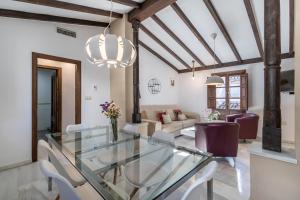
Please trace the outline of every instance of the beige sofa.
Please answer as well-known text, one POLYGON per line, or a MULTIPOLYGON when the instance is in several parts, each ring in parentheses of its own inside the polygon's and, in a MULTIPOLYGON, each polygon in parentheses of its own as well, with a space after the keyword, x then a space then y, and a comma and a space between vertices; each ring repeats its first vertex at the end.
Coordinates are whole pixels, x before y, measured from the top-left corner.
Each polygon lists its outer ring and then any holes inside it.
POLYGON ((148 123, 148 136, 152 136, 152 134, 156 131, 161 130, 170 133, 175 134, 175 137, 176 136, 180 135, 180 131, 181 129, 193 126, 196 123, 200 121, 200 115, 196 113, 183 111, 179 106, 175 105, 142 105, 141 108, 142 121, 148 123), (188 119, 183 121, 172 121, 171 123, 167 124, 162 124, 157 118, 157 113, 159 112, 163 112, 172 111, 175 109, 179 109, 186 115, 188 119))

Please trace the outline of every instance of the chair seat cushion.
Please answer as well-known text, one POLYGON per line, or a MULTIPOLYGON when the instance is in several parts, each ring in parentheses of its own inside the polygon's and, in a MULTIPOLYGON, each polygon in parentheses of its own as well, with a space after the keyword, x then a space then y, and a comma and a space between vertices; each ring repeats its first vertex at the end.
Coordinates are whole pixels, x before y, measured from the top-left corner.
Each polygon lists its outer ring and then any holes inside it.
POLYGON ((177 131, 183 128, 183 126, 182 121, 174 121, 168 124, 163 124, 162 127, 162 131, 170 133, 177 131))

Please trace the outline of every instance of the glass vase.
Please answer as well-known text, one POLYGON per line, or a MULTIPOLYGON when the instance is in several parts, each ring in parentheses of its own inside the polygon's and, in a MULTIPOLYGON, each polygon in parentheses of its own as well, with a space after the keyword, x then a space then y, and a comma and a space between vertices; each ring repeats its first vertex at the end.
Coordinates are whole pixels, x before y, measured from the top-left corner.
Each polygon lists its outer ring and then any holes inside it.
POLYGON ((118 123, 117 118, 111 118, 111 122, 113 137, 113 142, 116 142, 118 139, 118 123))

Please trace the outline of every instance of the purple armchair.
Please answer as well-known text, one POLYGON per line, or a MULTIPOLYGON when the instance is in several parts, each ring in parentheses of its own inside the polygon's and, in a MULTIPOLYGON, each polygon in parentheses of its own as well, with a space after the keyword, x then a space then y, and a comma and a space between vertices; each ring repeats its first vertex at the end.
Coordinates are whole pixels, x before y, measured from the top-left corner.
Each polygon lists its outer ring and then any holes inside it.
POLYGON ((226 122, 235 122, 239 124, 240 126, 239 139, 244 139, 242 140, 251 139, 256 139, 257 135, 258 125, 259 116, 255 114, 251 113, 242 113, 244 114, 239 114, 227 115, 226 118, 226 122))
POLYGON ((195 146, 200 150, 212 153, 216 157, 235 157, 237 156, 239 132, 239 125, 236 123, 223 122, 221 123, 195 123, 196 130, 195 139, 195 146))

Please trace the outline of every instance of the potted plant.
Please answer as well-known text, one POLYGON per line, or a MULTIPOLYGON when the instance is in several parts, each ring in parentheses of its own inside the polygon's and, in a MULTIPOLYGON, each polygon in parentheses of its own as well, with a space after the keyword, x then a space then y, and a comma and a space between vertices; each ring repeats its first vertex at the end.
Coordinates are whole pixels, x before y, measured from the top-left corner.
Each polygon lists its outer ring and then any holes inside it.
POLYGON ((219 120, 221 113, 220 112, 215 110, 216 111, 211 112, 208 116, 208 120, 211 121, 215 120, 219 120))
POLYGON ((111 127, 112 125, 113 138, 113 142, 117 141, 118 139, 118 121, 117 121, 120 116, 121 116, 120 107, 116 105, 113 101, 109 102, 105 102, 104 104, 100 104, 100 105, 102 108, 102 112, 106 117, 110 119, 111 127))

